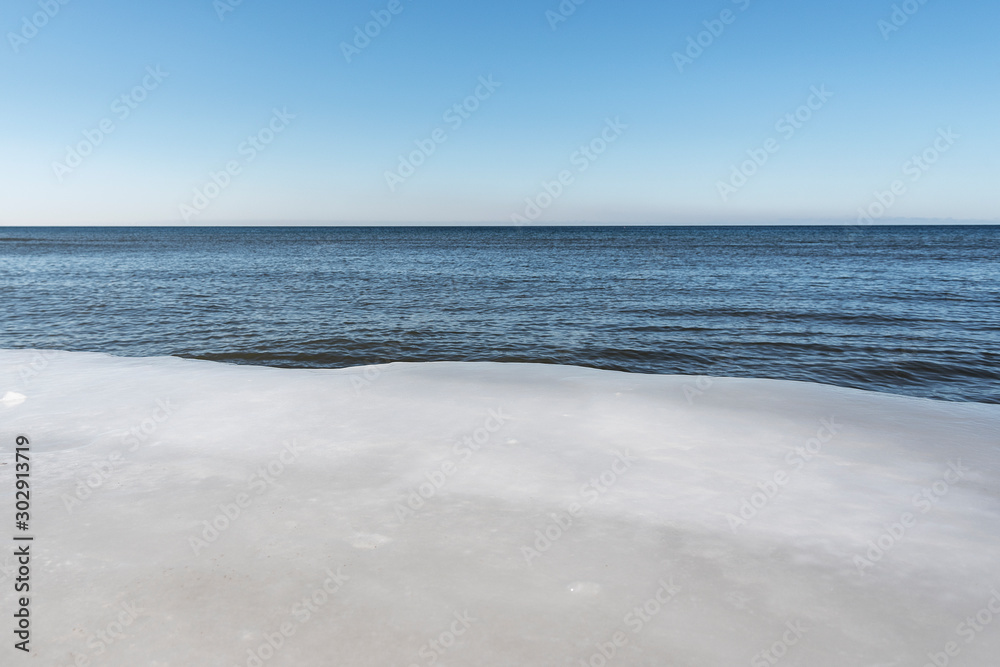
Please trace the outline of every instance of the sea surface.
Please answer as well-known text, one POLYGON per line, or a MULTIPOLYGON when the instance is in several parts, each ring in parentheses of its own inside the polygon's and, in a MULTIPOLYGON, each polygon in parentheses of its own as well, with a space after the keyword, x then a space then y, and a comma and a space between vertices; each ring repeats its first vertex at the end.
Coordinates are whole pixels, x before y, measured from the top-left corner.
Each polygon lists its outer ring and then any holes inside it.
POLYGON ((956 401, 1000 402, 1000 227, 527 227, 424 228, 0 228, 0 348, 83 350, 130 356, 172 355, 234 363, 287 367, 336 368, 397 361, 459 360, 567 364, 633 372, 793 379, 956 401))

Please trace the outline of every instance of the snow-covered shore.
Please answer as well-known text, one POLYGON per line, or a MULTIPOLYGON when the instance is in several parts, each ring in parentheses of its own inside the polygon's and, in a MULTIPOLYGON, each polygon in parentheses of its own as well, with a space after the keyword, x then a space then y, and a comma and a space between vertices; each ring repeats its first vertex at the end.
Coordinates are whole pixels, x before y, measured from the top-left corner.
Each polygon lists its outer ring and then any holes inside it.
MULTIPOLYGON (((0 538, 13 545, 15 437, 28 438, 31 452, 31 664, 47 665, 595 665, 716 665, 919 666, 945 655, 950 665, 993 666, 1000 646, 1000 512, 1000 406, 948 403, 802 383, 629 374, 549 365, 469 363, 392 364, 364 369, 284 370, 175 359, 8 350, 0 354, 0 538)), ((14 549, 0 551, 3 665, 13 658, 14 549)))

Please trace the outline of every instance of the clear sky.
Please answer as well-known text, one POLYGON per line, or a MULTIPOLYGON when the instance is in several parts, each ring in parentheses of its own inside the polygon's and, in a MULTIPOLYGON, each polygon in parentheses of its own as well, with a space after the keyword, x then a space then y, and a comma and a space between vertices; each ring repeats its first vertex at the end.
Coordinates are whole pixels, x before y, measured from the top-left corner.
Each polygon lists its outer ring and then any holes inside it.
POLYGON ((907 219, 1000 221, 1000 2, 985 0, 793 2, 789 0, 583 0, 460 1, 178 0, 156 3, 115 0, 5 0, 0 18, 4 39, 0 49, 0 224, 453 223, 751 223, 805 221, 856 222, 863 208, 875 223, 907 219))

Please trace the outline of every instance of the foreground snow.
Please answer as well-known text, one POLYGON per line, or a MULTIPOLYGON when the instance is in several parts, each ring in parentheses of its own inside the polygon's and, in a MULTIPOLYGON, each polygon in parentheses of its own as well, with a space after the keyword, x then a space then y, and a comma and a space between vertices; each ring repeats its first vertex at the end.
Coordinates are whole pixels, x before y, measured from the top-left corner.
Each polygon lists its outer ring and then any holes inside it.
MULTIPOLYGON (((32 665, 497 665, 805 665, 813 666, 995 665, 1000 649, 1000 612, 1000 406, 937 402, 792 382, 637 375, 546 365, 436 363, 328 371, 253 368, 176 359, 125 359, 93 354, 0 351, 0 506, 5 543, 13 536, 15 436, 30 438, 32 457, 32 665)), ((13 648, 13 547, 0 551, 2 664, 28 658, 13 648)))

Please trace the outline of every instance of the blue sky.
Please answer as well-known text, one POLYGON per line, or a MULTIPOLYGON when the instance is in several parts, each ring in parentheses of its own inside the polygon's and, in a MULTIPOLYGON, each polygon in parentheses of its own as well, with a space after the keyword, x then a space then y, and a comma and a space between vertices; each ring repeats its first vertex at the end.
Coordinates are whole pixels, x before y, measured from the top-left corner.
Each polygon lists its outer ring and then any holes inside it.
POLYGON ((515 0, 494 3, 447 0, 308 1, 184 0, 165 3, 6 0, 1 17, 0 77, 3 156, 0 160, 0 224, 602 223, 623 224, 765 223, 805 221, 855 222, 864 210, 873 223, 907 219, 1000 221, 1000 41, 1000 2, 967 0, 802 2, 753 0, 692 2, 515 0))

